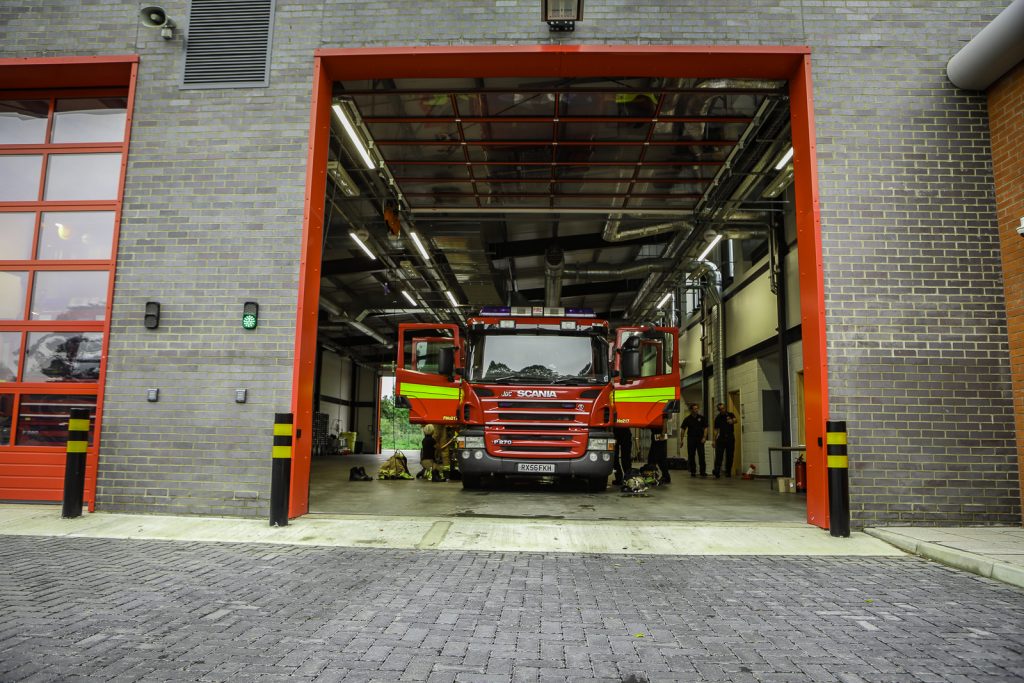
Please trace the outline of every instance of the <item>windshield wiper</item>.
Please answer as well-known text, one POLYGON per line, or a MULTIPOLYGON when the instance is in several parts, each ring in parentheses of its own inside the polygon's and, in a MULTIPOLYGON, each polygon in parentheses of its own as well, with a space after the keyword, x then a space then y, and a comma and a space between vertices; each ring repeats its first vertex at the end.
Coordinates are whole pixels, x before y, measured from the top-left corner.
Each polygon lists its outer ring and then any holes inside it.
POLYGON ((525 375, 515 373, 494 378, 486 377, 479 380, 486 383, 505 384, 509 384, 517 382, 527 382, 550 383, 552 378, 538 375, 525 375))

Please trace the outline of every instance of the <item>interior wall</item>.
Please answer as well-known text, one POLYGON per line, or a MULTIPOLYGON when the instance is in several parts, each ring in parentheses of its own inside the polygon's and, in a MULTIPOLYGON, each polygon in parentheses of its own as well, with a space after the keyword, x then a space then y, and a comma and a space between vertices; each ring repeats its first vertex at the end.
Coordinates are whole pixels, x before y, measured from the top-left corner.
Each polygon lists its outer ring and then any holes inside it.
POLYGON ((329 350, 323 350, 320 372, 320 412, 329 414, 328 429, 331 434, 350 431, 350 410, 352 390, 351 381, 351 360, 329 350))
POLYGON ((357 435, 357 443, 363 444, 360 452, 369 453, 377 452, 377 440, 379 427, 377 410, 379 386, 378 376, 376 371, 361 365, 358 368, 355 390, 354 403, 354 424, 357 435))

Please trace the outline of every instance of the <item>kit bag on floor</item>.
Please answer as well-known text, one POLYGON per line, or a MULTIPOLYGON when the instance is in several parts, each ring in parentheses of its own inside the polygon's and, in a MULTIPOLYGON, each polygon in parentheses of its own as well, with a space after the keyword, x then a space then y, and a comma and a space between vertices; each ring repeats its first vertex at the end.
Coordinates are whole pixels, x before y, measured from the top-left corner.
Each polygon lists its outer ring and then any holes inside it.
POLYGON ((408 469, 406 456, 397 450, 395 454, 382 464, 378 473, 378 479, 384 480, 407 479, 414 479, 408 469))

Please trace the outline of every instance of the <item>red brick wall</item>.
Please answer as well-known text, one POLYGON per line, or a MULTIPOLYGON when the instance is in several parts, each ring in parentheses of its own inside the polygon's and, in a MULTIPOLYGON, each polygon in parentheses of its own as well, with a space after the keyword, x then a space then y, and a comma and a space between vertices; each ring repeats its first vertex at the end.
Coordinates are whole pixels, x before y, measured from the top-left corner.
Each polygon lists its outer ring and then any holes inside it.
MULTIPOLYGON (((1024 237, 1016 233, 1024 213, 1024 63, 1021 63, 989 89, 988 99, 997 209, 1001 244, 1017 436, 1018 462, 1024 483, 1024 237)), ((1024 486, 1022 486, 1022 501, 1024 501, 1024 486)))

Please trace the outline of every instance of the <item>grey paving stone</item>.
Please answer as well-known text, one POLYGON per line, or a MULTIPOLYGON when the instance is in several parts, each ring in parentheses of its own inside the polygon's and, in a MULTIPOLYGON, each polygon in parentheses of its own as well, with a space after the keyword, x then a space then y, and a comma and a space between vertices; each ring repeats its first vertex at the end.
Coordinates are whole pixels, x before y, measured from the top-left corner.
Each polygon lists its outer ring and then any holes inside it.
POLYGON ((31 681, 383 681, 461 682, 670 681, 901 683, 1020 681, 1024 670, 1024 590, 913 558, 647 557, 643 562, 598 556, 283 547, 270 551, 261 545, 0 536, 0 682, 31 681), (508 588, 519 582, 535 586, 531 600, 508 588))

